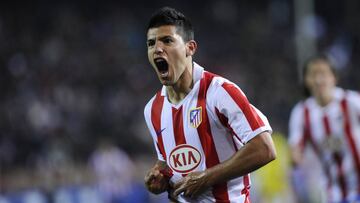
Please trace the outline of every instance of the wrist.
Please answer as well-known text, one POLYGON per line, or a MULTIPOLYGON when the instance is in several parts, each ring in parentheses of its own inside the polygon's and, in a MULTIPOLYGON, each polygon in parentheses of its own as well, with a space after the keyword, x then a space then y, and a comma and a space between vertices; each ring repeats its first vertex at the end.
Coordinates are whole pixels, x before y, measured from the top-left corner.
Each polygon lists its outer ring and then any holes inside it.
POLYGON ((217 171, 215 167, 214 167, 207 169, 205 172, 205 177, 207 181, 207 185, 210 186, 212 186, 218 184, 219 180, 218 181, 219 173, 218 175, 217 171))
POLYGON ((224 183, 225 182, 231 179, 231 171, 229 167, 229 165, 222 163, 220 164, 219 164, 207 169, 206 172, 208 177, 208 181, 211 186, 224 183))

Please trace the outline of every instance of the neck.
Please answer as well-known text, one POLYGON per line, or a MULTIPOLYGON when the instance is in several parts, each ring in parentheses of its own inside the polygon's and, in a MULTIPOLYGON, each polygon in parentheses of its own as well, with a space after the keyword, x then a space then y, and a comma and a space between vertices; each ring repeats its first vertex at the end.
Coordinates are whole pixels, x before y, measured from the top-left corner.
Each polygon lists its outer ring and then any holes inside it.
POLYGON ((193 86, 193 68, 191 65, 190 68, 186 68, 184 72, 180 77, 176 84, 169 86, 166 87, 167 92, 169 101, 174 104, 177 104, 182 101, 191 90, 192 90, 193 86))
POLYGON ((325 106, 329 104, 333 100, 333 96, 332 92, 329 92, 329 93, 321 95, 321 96, 316 97, 316 99, 317 103, 321 106, 325 106))

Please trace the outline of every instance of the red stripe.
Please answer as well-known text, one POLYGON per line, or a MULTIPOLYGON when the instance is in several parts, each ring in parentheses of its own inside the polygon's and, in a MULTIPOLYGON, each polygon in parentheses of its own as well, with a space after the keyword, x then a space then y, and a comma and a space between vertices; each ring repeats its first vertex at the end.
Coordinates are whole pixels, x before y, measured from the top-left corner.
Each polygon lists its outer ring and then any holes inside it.
POLYGON ((246 198, 244 202, 245 203, 251 203, 249 196, 246 196, 246 198))
MULTIPOLYGON (((339 153, 338 152, 334 152, 332 155, 334 160, 335 160, 338 170, 338 179, 340 186, 342 194, 342 198, 345 199, 346 199, 347 193, 346 184, 343 170, 342 165, 342 159, 339 153)), ((325 135, 326 133, 327 138, 330 138, 332 133, 331 134, 331 130, 329 120, 327 115, 325 114, 323 117, 323 122, 325 130, 325 135)))
MULTIPOLYGON (((301 149, 303 153, 306 143, 306 142, 311 140, 311 136, 310 127, 311 127, 310 122, 309 109, 304 104, 304 134, 303 138, 304 138, 302 141, 302 149, 301 149)), ((315 151, 317 151, 316 149, 315 151)))
POLYGON ((328 137, 331 136, 331 132, 329 120, 327 115, 324 115, 323 118, 323 122, 325 130, 326 137, 327 135, 328 137))
POLYGON ((182 105, 177 111, 177 109, 173 107, 172 110, 173 127, 174 133, 175 138, 176 146, 182 144, 186 144, 185 135, 184 136, 183 120, 183 116, 182 105))
POLYGON ((311 144, 314 149, 315 153, 321 158, 321 154, 322 154, 319 148, 316 144, 314 140, 313 139, 311 132, 311 128, 310 119, 309 109, 305 106, 304 111, 305 124, 304 135, 304 141, 305 143, 308 142, 311 144))
MULTIPOLYGON (((246 198, 247 200, 250 195, 250 181, 249 174, 248 174, 244 176, 243 177, 243 181, 244 187, 242 191, 241 190, 241 194, 245 194, 246 196, 246 198)), ((246 200, 245 202, 247 202, 246 200)))
POLYGON ((163 106, 164 98, 165 97, 161 96, 161 91, 159 91, 156 95, 156 96, 152 104, 151 114, 151 118, 154 129, 157 135, 157 144, 158 148, 162 155, 165 161, 167 160, 164 146, 162 137, 161 126, 161 115, 163 106))
POLYGON ((244 186, 244 188, 241 192, 241 194, 245 194, 246 198, 245 196, 245 200, 244 203, 250 203, 250 179, 249 174, 248 174, 244 176, 243 180, 244 186))
MULTIPOLYGON (((205 154, 205 159, 206 167, 209 168, 214 166, 220 163, 211 132, 210 125, 207 113, 206 106, 206 96, 207 90, 214 76, 213 74, 204 71, 204 78, 202 78, 198 95, 197 107, 202 106, 202 122, 197 129, 200 141, 205 154)), ((230 203, 228 194, 227 189, 227 183, 222 183, 213 186, 212 192, 216 202, 220 202, 224 203, 228 202, 230 203)))
POLYGON ((353 160, 354 160, 357 173, 358 191, 359 195, 360 193, 360 159, 359 155, 354 139, 354 135, 352 134, 350 118, 348 106, 345 98, 341 101, 341 105, 344 116, 344 125, 346 137, 350 146, 351 152, 353 156, 353 160))
MULTIPOLYGON (((317 156, 318 156, 320 160, 322 160, 322 153, 321 151, 313 139, 311 132, 310 115, 309 110, 305 104, 304 105, 304 137, 303 141, 304 145, 302 151, 303 149, 304 151, 304 147, 307 141, 308 142, 309 142, 317 156)), ((321 161, 323 169, 324 169, 326 175, 328 180, 328 187, 329 189, 332 183, 332 182, 329 168, 325 162, 321 161)))
MULTIPOLYGON (((183 144, 186 144, 186 141, 184 133, 183 122, 183 117, 182 106, 178 109, 177 109, 173 107, 172 110, 173 127, 174 135, 176 146, 183 144)), ((188 174, 182 174, 183 178, 184 177, 188 174)))
POLYGON ((242 94, 238 88, 237 88, 232 84, 228 83, 224 83, 222 86, 228 93, 236 103, 242 111, 244 114, 253 131, 265 125, 264 124, 264 123, 253 107, 250 105, 248 100, 243 93, 242 94))
MULTIPOLYGON (((312 144, 312 139, 310 130, 311 124, 310 126, 310 121, 309 110, 305 104, 304 105, 304 126, 303 139, 301 141, 301 146, 300 144, 301 150, 302 154, 303 153, 306 145, 308 141, 312 144)), ((319 151, 314 149, 314 150, 318 155, 320 154, 316 152, 319 151)))

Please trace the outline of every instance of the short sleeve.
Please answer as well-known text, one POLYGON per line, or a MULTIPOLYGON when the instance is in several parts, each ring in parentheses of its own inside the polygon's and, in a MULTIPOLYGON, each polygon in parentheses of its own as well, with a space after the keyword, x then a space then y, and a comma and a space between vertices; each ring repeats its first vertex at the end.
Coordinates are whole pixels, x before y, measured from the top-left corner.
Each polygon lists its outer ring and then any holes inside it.
POLYGON ((350 105, 351 111, 352 112, 356 112, 356 114, 360 121, 360 92, 353 91, 349 90, 348 92, 347 90, 347 99, 350 105))
POLYGON ((229 125, 233 131, 243 143, 247 142, 257 135, 265 131, 272 132, 272 130, 267 118, 255 107, 251 104, 249 102, 247 98, 240 88, 235 84, 225 79, 220 82, 215 81, 214 86, 210 93, 212 98, 214 102, 215 110, 220 116, 225 117, 229 125))
POLYGON ((300 144, 302 140, 304 129, 304 105, 302 102, 295 105, 295 106, 292 110, 290 115, 289 124, 289 142, 290 146, 295 146, 300 145, 300 144))

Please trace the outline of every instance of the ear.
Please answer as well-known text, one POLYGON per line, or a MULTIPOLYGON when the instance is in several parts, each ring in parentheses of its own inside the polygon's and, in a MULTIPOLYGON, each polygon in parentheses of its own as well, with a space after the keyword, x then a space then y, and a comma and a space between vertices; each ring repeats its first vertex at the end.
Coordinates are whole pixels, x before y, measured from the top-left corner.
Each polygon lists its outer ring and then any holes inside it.
POLYGON ((192 40, 191 40, 187 42, 186 43, 186 57, 191 56, 193 56, 195 53, 197 49, 197 45, 196 41, 192 40))

